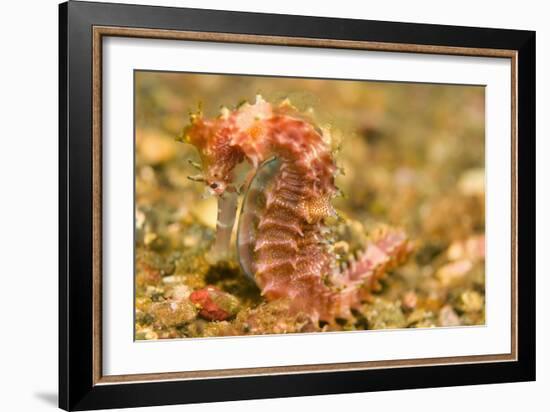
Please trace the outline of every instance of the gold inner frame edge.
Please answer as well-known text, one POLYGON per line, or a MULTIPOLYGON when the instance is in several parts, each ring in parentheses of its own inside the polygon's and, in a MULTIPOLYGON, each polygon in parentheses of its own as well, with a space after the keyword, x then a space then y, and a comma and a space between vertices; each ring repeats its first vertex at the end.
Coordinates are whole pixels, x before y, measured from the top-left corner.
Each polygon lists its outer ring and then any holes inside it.
POLYGON ((92 57, 92 123, 92 147, 93 203, 92 207, 93 241, 92 266, 93 286, 93 385, 180 380, 205 379, 269 375, 330 372, 389 368, 517 361, 517 218, 517 52, 513 50, 378 42, 242 34, 152 29, 106 26, 93 26, 92 57), (511 249, 512 253, 511 270, 511 353, 505 354, 481 355, 389 360, 307 365, 297 365, 209 370, 135 374, 125 375, 102 375, 102 331, 101 327, 102 313, 102 189, 102 40, 104 36, 231 43, 362 50, 410 53, 507 58, 511 60, 511 150, 512 213, 511 220, 512 230, 511 249))

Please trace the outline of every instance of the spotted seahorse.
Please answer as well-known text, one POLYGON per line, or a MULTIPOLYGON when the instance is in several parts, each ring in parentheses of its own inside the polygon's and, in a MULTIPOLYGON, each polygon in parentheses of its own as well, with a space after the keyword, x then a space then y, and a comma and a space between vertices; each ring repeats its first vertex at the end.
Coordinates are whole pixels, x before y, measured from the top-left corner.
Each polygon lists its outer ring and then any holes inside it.
POLYGON ((223 109, 216 119, 204 119, 201 113, 192 115, 190 125, 184 130, 183 139, 197 148, 201 158, 203 174, 193 178, 205 183, 219 199, 217 237, 214 249, 217 256, 226 255, 231 232, 234 225, 237 193, 245 192, 239 220, 237 240, 238 256, 243 271, 255 281, 268 301, 286 299, 289 303, 289 310, 307 314, 312 321, 334 322, 339 318, 349 318, 352 310, 362 303, 381 274, 406 255, 410 248, 404 232, 396 230, 388 230, 365 244, 363 249, 347 262, 339 262, 327 239, 330 231, 327 222, 334 219, 337 214, 331 203, 338 191, 335 185, 335 176, 338 170, 331 147, 329 133, 318 128, 312 120, 301 114, 287 101, 275 106, 258 96, 254 104, 245 103, 235 110, 223 109), (242 164, 251 166, 247 177, 241 184, 238 171, 242 164))

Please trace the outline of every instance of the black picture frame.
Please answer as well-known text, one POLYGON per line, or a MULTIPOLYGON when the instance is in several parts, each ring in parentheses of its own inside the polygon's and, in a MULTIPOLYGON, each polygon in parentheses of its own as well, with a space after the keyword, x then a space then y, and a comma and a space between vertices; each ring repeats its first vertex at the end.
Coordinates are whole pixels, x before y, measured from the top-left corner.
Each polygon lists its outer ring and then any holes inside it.
POLYGON ((83 410, 314 395, 526 381, 535 380, 535 33, 527 31, 297 16, 70 1, 59 6, 59 345, 59 406, 66 410, 83 410), (94 26, 104 26, 294 37, 421 45, 510 50, 517 51, 517 242, 519 246, 517 254, 517 360, 431 366, 422 366, 314 373, 300 373, 208 379, 176 380, 99 385, 94 383, 93 318, 94 308, 92 262, 94 258, 92 140, 93 119, 92 112, 92 39, 94 26))

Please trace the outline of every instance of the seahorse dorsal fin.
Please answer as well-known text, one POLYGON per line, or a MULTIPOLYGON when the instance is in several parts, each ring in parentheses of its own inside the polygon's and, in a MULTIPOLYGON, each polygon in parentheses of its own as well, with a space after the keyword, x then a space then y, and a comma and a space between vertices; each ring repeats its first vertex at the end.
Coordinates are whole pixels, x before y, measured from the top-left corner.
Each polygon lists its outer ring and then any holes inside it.
POLYGON ((320 196, 315 198, 304 200, 306 201, 301 202, 300 207, 302 208, 304 216, 306 220, 309 224, 315 223, 319 221, 324 218, 330 217, 335 215, 336 213, 331 203, 331 200, 329 196, 320 196))

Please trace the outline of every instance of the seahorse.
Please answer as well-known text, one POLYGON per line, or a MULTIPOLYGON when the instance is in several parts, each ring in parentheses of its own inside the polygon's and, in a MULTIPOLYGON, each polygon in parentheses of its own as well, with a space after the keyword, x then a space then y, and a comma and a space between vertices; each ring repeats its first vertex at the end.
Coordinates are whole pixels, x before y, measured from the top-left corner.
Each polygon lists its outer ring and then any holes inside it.
POLYGON ((329 221, 337 219, 337 213, 332 204, 333 199, 339 192, 335 184, 335 175, 339 172, 330 143, 330 133, 316 126, 312 119, 300 113, 287 100, 275 106, 257 96, 255 103, 245 103, 233 110, 223 108, 217 118, 205 119, 200 112, 191 115, 190 125, 183 132, 183 141, 194 145, 200 152, 202 175, 191 178, 203 182, 219 198, 217 236, 214 248, 214 256, 227 256, 231 232, 236 218, 236 198, 239 193, 245 192, 240 214, 237 238, 238 257, 243 271, 255 281, 267 301, 285 299, 290 302, 290 311, 305 313, 315 322, 321 321, 332 324, 339 319, 351 318, 353 309, 361 305, 382 274, 408 254, 411 246, 402 230, 386 230, 364 246, 364 250, 345 263, 339 262, 327 239, 330 234, 329 221), (243 182, 240 170, 243 164, 251 168, 243 182))

